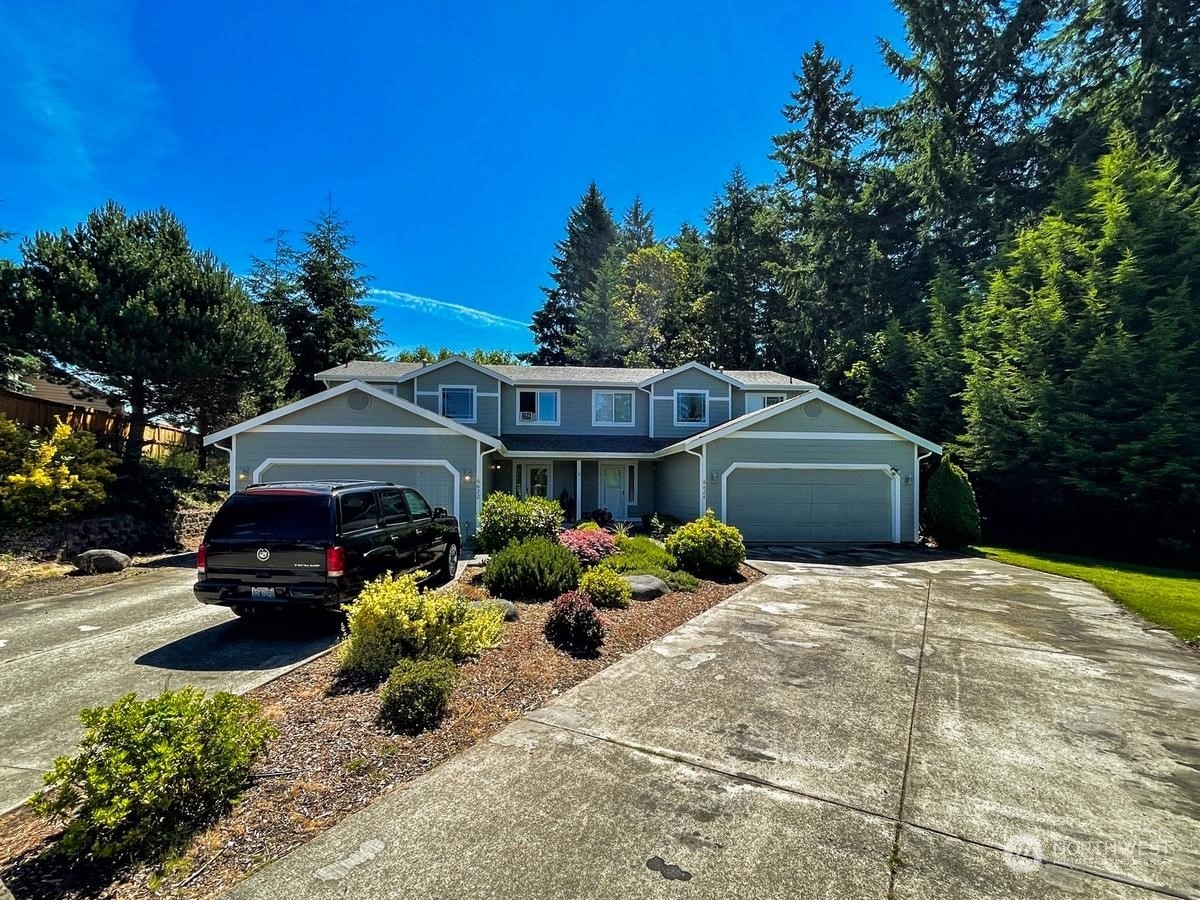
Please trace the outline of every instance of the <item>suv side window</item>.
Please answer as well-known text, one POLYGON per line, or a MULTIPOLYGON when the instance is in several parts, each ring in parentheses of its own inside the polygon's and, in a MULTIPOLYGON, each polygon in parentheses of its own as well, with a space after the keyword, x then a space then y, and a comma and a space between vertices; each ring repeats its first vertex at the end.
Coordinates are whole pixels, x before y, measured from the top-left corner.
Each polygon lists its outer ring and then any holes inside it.
POLYGON ((413 489, 406 489, 404 493, 407 501, 408 507, 414 518, 428 518, 432 517, 432 512, 429 506, 422 496, 413 489))
POLYGON ((380 519, 385 524, 391 524, 408 522, 410 517, 404 499, 402 491, 396 489, 380 491, 380 519))
POLYGON ((340 498, 343 531, 356 530, 368 527, 372 527, 377 524, 378 510, 375 493, 371 491, 346 494, 340 498))

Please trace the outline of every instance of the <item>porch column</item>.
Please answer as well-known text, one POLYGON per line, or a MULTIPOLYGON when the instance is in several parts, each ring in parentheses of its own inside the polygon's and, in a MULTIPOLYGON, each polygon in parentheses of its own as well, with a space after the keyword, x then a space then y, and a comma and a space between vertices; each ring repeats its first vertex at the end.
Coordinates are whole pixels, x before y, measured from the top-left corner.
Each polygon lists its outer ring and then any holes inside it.
POLYGON ((575 518, 578 522, 582 517, 582 459, 576 459, 576 485, 575 518))

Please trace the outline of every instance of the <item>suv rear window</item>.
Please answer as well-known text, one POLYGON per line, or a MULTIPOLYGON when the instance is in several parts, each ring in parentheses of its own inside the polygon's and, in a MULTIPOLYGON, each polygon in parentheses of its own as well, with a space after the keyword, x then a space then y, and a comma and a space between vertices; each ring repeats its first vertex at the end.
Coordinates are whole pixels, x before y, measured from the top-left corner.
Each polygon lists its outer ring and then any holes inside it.
POLYGON ((330 498, 324 495, 302 494, 235 494, 226 501, 214 518, 208 532, 208 540, 237 540, 326 541, 330 540, 330 498))

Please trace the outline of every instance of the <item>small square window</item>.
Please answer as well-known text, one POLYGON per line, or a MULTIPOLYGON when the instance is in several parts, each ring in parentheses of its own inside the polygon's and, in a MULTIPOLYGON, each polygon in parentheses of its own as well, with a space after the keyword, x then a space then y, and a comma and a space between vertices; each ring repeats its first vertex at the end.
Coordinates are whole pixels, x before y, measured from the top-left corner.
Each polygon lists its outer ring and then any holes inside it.
POLYGON ((442 387, 441 392, 441 414, 448 418, 465 422, 475 422, 475 387, 442 387))
POLYGON ((675 395, 675 425, 705 425, 708 421, 708 391, 677 391, 675 395))

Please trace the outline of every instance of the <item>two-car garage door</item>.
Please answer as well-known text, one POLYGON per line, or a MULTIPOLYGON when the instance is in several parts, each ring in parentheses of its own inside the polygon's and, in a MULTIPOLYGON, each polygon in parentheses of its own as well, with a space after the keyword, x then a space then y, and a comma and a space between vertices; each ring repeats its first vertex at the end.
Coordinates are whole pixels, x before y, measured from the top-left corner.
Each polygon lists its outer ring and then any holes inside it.
POLYGON ((410 464, 405 461, 374 460, 368 461, 314 461, 291 460, 268 463, 256 474, 256 481, 335 481, 372 480, 392 482, 416 488, 433 507, 442 506, 456 515, 461 515, 456 506, 455 487, 458 479, 447 464, 410 464))
POLYGON ((727 521, 740 529, 747 541, 801 543, 837 542, 860 543, 888 542, 893 540, 893 494, 892 479, 882 466, 862 469, 836 468, 736 468, 728 474, 726 483, 727 521))

